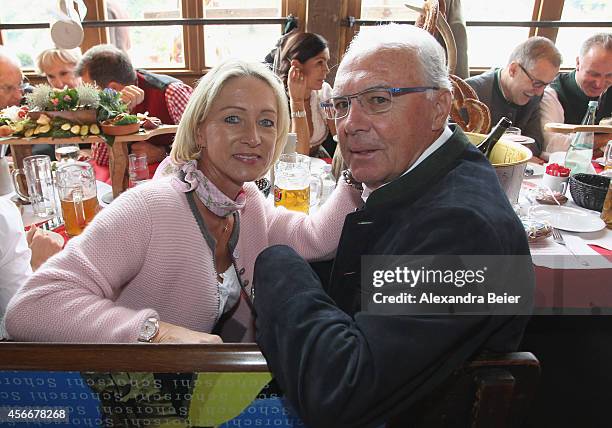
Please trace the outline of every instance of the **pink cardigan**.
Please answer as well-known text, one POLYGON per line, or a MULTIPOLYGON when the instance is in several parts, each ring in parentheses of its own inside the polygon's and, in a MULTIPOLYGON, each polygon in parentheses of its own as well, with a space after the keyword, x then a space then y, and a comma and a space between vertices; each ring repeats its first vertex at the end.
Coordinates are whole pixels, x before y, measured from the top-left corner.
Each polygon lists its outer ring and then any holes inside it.
MULTIPOLYGON (((202 332, 211 332, 218 319, 218 286, 211 252, 198 227, 184 195, 173 189, 168 178, 161 178, 128 191, 99 213, 83 234, 71 240, 65 248, 39 269, 9 303, 6 316, 6 327, 12 338, 21 341, 94 342, 136 342, 140 327, 146 318, 154 316, 164 321, 202 332)), ((307 260, 331 258, 335 252, 346 215, 360 205, 359 193, 341 181, 329 201, 313 216, 275 208, 266 200, 253 183, 245 183, 246 205, 240 214, 240 233, 234 256, 238 271, 244 268, 243 280, 247 279, 250 290, 256 256, 266 247, 277 244, 288 244, 307 260)), ((241 341, 254 341, 253 323, 246 302, 242 299, 233 317, 246 328, 241 341)))

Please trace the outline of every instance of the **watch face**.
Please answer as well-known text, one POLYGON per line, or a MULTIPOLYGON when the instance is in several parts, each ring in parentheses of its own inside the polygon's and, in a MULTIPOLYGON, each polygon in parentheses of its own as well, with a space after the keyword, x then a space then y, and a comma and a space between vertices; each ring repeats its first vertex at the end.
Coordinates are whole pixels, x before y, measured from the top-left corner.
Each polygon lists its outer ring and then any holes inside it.
POLYGON ((150 322, 152 321, 147 320, 145 323, 143 330, 144 335, 148 337, 149 338, 154 334, 156 329, 154 323, 150 322))
POLYGON ((158 324, 157 320, 153 318, 148 318, 145 322, 142 327, 139 336, 139 340, 149 342, 157 334, 158 328, 158 324))

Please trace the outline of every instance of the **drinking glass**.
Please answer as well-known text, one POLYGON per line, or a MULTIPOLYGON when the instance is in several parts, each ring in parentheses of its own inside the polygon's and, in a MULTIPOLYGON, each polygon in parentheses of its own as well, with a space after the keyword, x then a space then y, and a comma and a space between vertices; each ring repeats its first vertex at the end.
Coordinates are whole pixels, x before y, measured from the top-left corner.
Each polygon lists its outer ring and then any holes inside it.
POLYGON ((274 196, 275 206, 284 206, 286 209, 308 213, 310 207, 316 205, 320 196, 322 186, 320 177, 313 177, 310 173, 310 157, 294 153, 289 154, 282 154, 274 169, 275 173, 274 190, 274 196))
POLYGON ((56 173, 58 190, 66 231, 69 236, 74 236, 78 235, 82 232, 86 225, 92 221, 98 209, 97 190, 95 176, 93 168, 88 162, 73 162, 65 163, 59 167, 56 173))
POLYGON ((507 128, 504 133, 506 135, 521 135, 521 128, 511 126, 507 128))
POLYGON ((612 171, 612 140, 609 140, 605 148, 603 160, 604 170, 608 171, 612 171))
POLYGON ((36 155, 24 158, 23 163, 23 169, 15 169, 12 173, 12 178, 16 193, 23 199, 31 203, 34 215, 41 217, 54 216, 57 210, 55 189, 51 169, 51 163, 49 155, 36 155), (27 193, 22 193, 18 178, 19 175, 24 175, 27 183, 27 193))
POLYGON ((67 144, 55 144, 55 154, 56 160, 60 162, 77 161, 79 157, 79 145, 75 143, 69 143, 67 144))
POLYGON ((130 183, 130 187, 133 187, 137 185, 141 184, 149 179, 149 171, 148 167, 146 154, 131 154, 128 156, 129 162, 129 170, 128 168, 130 183))

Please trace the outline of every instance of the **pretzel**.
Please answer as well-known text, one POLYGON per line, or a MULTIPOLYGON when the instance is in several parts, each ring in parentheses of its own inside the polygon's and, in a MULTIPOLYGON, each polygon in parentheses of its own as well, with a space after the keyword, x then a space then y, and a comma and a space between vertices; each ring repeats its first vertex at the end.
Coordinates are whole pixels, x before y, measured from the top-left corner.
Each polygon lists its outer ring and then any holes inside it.
POLYGON ((457 76, 449 75, 453 90, 453 101, 450 114, 453 121, 465 131, 469 132, 486 133, 489 131, 490 123, 490 113, 488 107, 478 99, 478 96, 471 86, 457 76), (467 124, 461 114, 462 109, 466 110, 468 118, 467 124))
POLYGON ((464 102, 464 106, 467 110, 469 121, 467 125, 467 132, 488 133, 491 123, 489 108, 482 102, 476 99, 469 98, 464 102))
MULTIPOLYGON (((434 36, 436 31, 440 34, 444 43, 443 45, 446 49, 447 55, 447 63, 449 73, 454 73, 457 61, 456 43, 449 25, 446 19, 446 12, 445 0, 438 0, 438 11, 434 29, 430 33, 434 36)), ((423 8, 408 4, 404 4, 404 6, 413 11, 419 13, 419 17, 414 25, 420 28, 423 28, 426 19, 433 18, 433 15, 430 13, 432 9, 427 5, 427 11, 423 8), (430 16, 426 15, 429 11, 430 16)))
POLYGON ((423 6, 423 10, 416 21, 415 26, 423 29, 433 35, 435 35, 437 19, 441 9, 440 8, 439 0, 425 0, 423 6))
POLYGON ((453 86, 453 92, 456 93, 454 88, 457 88, 457 91, 462 95, 464 99, 471 98, 475 99, 479 99, 477 94, 472 87, 468 84, 462 79, 457 76, 451 74, 449 77, 453 86))

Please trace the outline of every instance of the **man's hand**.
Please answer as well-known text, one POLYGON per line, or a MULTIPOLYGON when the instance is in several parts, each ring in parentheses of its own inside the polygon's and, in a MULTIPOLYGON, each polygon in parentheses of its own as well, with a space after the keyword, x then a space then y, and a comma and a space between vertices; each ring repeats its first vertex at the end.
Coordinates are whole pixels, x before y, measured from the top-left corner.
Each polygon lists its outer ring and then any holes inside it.
POLYGON ((183 327, 159 321, 159 332, 152 341, 155 343, 201 343, 208 344, 223 343, 222 339, 219 336, 195 331, 183 327))
POLYGON ((147 156, 147 164, 160 163, 167 155, 164 146, 157 146, 145 141, 146 142, 138 142, 132 144, 131 149, 132 153, 141 155, 144 154, 147 156))
POLYGON ((43 230, 39 229, 35 226, 32 226, 25 236, 29 247, 31 250, 32 254, 30 263, 33 271, 37 270, 47 259, 61 250, 62 246, 58 243, 50 236, 46 234, 43 230))
POLYGON ((124 87, 121 91, 121 100, 126 103, 131 111, 138 105, 144 101, 145 94, 142 89, 134 85, 129 85, 124 87))

